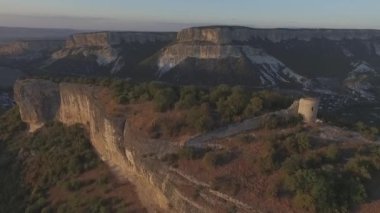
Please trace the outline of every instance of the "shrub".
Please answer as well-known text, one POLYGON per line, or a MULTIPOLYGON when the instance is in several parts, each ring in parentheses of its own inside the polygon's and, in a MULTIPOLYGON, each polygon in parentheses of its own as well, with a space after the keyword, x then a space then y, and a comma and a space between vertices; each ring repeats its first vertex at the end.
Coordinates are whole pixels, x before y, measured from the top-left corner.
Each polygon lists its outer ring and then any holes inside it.
POLYGON ((245 117, 248 117, 256 115, 263 109, 263 100, 259 97, 252 97, 249 103, 245 109, 244 112, 245 117))
POLYGON ((263 117, 260 121, 260 125, 262 128, 271 129, 275 129, 279 127, 282 122, 282 120, 283 118, 277 115, 273 114, 269 115, 267 115, 263 117))
POLYGON ((264 145, 263 150, 260 157, 260 168, 262 172, 269 173, 279 168, 281 163, 283 159, 283 155, 281 151, 275 141, 270 140, 270 141, 265 142, 265 147, 264 145))
POLYGON ((311 147, 309 136, 305 133, 298 133, 296 136, 297 143, 298 147, 298 151, 301 153, 306 151, 310 149, 311 147))
POLYGON ((336 144, 332 144, 330 145, 329 145, 326 151, 326 159, 331 162, 334 162, 338 160, 339 158, 339 152, 338 148, 336 144))
POLYGON ((309 150, 311 147, 310 141, 308 135, 305 133, 298 133, 294 136, 291 136, 287 138, 286 139, 284 142, 285 147, 287 151, 289 154, 300 153, 304 153, 304 152, 309 150))
POLYGON ((363 136, 370 140, 375 140, 380 136, 380 132, 378 128, 374 127, 367 126, 367 125, 362 122, 357 122, 355 126, 356 130, 360 132, 363 136))
POLYGON ((368 157, 356 156, 356 157, 349 159, 345 166, 345 170, 353 174, 358 177, 362 178, 363 179, 371 179, 371 170, 373 169, 373 165, 370 158, 368 157))
POLYGON ((164 88, 166 89, 161 89, 156 92, 154 98, 154 102, 156 110, 162 112, 167 110, 171 108, 176 103, 177 99, 177 95, 173 89, 171 88, 164 88))
POLYGON ((210 108, 208 104, 203 104, 199 107, 194 107, 187 113, 186 117, 186 121, 188 125, 194 128, 199 131, 203 132, 204 131, 210 130, 214 127, 215 123, 213 117, 212 117, 210 108))
POLYGON ((232 93, 228 97, 226 100, 220 98, 217 103, 217 110, 221 117, 223 121, 228 122, 232 121, 236 117, 240 116, 243 112, 247 105, 249 100, 249 97, 245 91, 240 87, 235 87, 232 89, 232 93))
POLYGON ((232 152, 226 151, 220 151, 218 152, 210 152, 206 153, 203 159, 207 166, 212 167, 222 166, 227 164, 233 160, 234 159, 234 155, 232 152))
POLYGON ((362 202, 366 199, 366 193, 363 184, 352 176, 338 173, 334 170, 323 171, 319 170, 299 170, 293 175, 286 177, 286 188, 295 194, 293 201, 296 206, 303 208, 306 210, 315 210, 318 212, 347 212, 349 208, 362 202))
POLYGON ((189 109, 197 105, 201 102, 200 92, 199 88, 198 90, 195 86, 186 86, 180 89, 180 98, 176 105, 178 108, 183 109, 189 109))
POLYGON ((300 155, 292 155, 292 156, 288 158, 283 162, 282 167, 288 174, 292 174, 301 169, 302 169, 303 165, 303 163, 302 159, 300 155))
POLYGON ((158 138, 163 136, 168 137, 173 137, 179 135, 182 129, 182 128, 186 126, 186 121, 184 117, 177 117, 161 116, 153 123, 149 130, 150 137, 154 138, 158 138))
POLYGON ((215 104, 221 100, 225 100, 231 93, 231 89, 228 85, 224 85, 222 84, 212 89, 210 93, 210 101, 215 104))

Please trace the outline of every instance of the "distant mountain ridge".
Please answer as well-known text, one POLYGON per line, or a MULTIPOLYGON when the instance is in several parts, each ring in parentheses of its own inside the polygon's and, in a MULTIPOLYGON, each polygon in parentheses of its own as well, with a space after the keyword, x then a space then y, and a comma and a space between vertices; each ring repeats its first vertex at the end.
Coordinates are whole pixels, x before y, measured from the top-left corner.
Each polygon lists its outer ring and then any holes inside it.
POLYGON ((20 40, 62 40, 66 39, 70 35, 82 32, 84 32, 83 30, 63 29, 56 29, 34 28, 28 28, 10 27, 6 27, 0 26, 0 43, 10 42, 20 40))
MULTIPOLYGON (((358 98, 372 101, 379 97, 380 67, 380 30, 353 30, 315 29, 256 29, 245 27, 225 26, 190 27, 177 33, 133 32, 108 32, 80 33, 69 36, 64 44, 60 44, 60 48, 46 51, 33 66, 47 73, 65 75, 69 74, 91 76, 97 75, 126 77, 138 80, 159 80, 179 84, 213 85, 222 83, 243 85, 260 88, 267 87, 279 87, 303 89, 307 91, 317 91, 323 93, 343 93, 353 95, 358 98)), ((17 59, 11 54, 2 58, 8 62, 17 59)))

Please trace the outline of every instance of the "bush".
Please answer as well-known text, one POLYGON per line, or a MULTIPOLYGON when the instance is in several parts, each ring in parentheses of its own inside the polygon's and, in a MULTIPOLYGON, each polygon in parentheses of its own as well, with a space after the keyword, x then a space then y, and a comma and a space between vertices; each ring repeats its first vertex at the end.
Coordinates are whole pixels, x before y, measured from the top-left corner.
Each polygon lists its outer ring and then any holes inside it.
POLYGON ((372 178, 371 174, 371 170, 375 169, 369 157, 356 156, 356 157, 349 159, 345 166, 345 170, 353 174, 358 177, 362 178, 363 179, 370 179, 372 178))
POLYGON ((334 170, 323 171, 319 170, 298 170, 294 175, 288 176, 285 183, 286 188, 295 194, 293 201, 295 205, 306 210, 321 212, 346 212, 353 206, 363 202, 366 198, 365 188, 361 182, 349 175, 341 174, 338 173, 334 170))
POLYGON ((206 153, 203 159, 207 166, 212 167, 222 166, 227 164, 231 162, 234 158, 234 154, 232 152, 226 151, 220 151, 218 152, 210 152, 206 153))
POLYGON ((282 122, 282 120, 283 118, 277 115, 273 114, 269 115, 267 115, 263 117, 264 118, 260 120, 260 125, 262 128, 269 129, 275 129, 279 127, 282 122))
POLYGON ((303 163, 302 159, 300 155, 292 155, 292 156, 288 158, 283 162, 282 167, 288 174, 292 174, 301 169, 302 169, 303 165, 303 163))
POLYGON ((338 155, 340 154, 338 148, 336 144, 333 144, 329 145, 326 151, 326 159, 331 162, 334 162, 338 160, 340 156, 338 155))
POLYGON ((183 109, 189 109, 197 105, 201 102, 200 92, 199 88, 198 90, 195 86, 186 86, 180 89, 180 98, 176 105, 178 108, 183 109))
POLYGON ((228 85, 224 85, 222 84, 212 89, 210 93, 210 101, 215 104, 221 100, 224 101, 231 93, 231 89, 228 85))
POLYGON ((178 136, 183 128, 187 125, 184 117, 173 117, 165 116, 165 115, 160 117, 155 121, 154 121, 152 125, 148 131, 151 138, 170 137, 178 136))
POLYGON ((244 112, 245 117, 249 117, 257 115, 263 108, 263 100, 259 97, 252 97, 249 103, 245 109, 244 112))
POLYGON ((166 111, 172 107, 173 107, 177 100, 177 95, 173 89, 171 88, 166 88, 157 91, 154 96, 154 102, 156 110, 161 112, 166 111))
POLYGON ((264 145, 263 150, 260 157, 260 170, 265 173, 269 173, 277 169, 279 169, 280 165, 283 160, 283 155, 281 151, 275 141, 270 140, 265 142, 265 147, 264 145))
POLYGON ((220 98, 217 103, 217 110, 221 117, 224 122, 229 122, 234 120, 234 118, 241 116, 244 110, 247 106, 249 99, 249 97, 245 91, 240 87, 233 87, 231 95, 230 94, 226 100, 220 98))
POLYGON ((357 122, 355 126, 356 130, 360 132, 363 136, 370 140, 377 140, 380 135, 380 131, 379 129, 375 127, 371 127, 366 125, 362 122, 357 122))
POLYGON ((299 153, 299 154, 309 150, 311 147, 310 141, 308 135, 305 133, 298 133, 294 136, 291 136, 287 138, 286 139, 284 142, 285 147, 288 153, 291 154, 299 153))
POLYGON ((194 107, 187 113, 186 117, 186 121, 188 125, 192 127, 201 132, 205 131, 210 130, 214 127, 215 123, 213 118, 211 114, 211 110, 208 104, 203 104, 199 107, 194 107))

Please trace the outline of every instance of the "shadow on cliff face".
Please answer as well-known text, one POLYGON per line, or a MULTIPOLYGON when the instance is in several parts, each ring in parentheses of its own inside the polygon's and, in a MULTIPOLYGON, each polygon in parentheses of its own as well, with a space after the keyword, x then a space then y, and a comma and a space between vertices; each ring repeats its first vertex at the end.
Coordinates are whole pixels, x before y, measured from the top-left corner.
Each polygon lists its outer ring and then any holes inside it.
POLYGON ((86 212, 90 211, 95 212, 104 211, 109 212, 122 211, 145 212, 135 194, 133 186, 127 182, 119 182, 111 173, 109 168, 99 160, 91 145, 83 128, 77 125, 68 127, 58 123, 49 123, 44 127, 33 134, 26 134, 25 124, 20 120, 18 109, 14 108, 0 117, 0 169, 1 173, 0 182, 3 186, 0 190, 0 212, 38 212, 49 211, 86 212))

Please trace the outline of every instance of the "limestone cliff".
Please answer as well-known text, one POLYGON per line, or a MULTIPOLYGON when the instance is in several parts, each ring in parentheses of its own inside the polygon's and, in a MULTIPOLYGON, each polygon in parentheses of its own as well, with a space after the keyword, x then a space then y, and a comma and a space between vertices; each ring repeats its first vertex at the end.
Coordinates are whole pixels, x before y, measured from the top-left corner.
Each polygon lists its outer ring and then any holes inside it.
MULTIPOLYGON (((135 50, 147 48, 143 46, 150 46, 154 50, 151 54, 150 51, 144 56, 147 57, 154 53, 155 49, 155 45, 160 44, 159 48, 172 41, 175 39, 175 33, 165 33, 143 32, 96 32, 94 33, 87 33, 75 34, 66 40, 65 47, 53 53, 51 63, 62 60, 76 58, 82 58, 83 61, 95 59, 96 64, 101 67, 108 67, 108 73, 114 74, 118 72, 131 61, 135 61, 135 53, 131 53, 126 56, 123 54, 130 51, 129 49, 135 50)), ((78 69, 83 69, 83 67, 78 67, 78 69)), ((144 57, 139 60, 145 59, 144 57)))
MULTIPOLYGON (((328 91, 329 85, 319 80, 328 78, 337 79, 341 82, 348 82, 347 79, 352 79, 352 72, 356 73, 357 67, 370 67, 376 77, 380 75, 380 30, 372 30, 306 29, 256 29, 245 27, 223 26, 209 26, 207 27, 197 27, 185 29, 178 33, 176 42, 162 49, 159 54, 156 75, 162 80, 185 84, 208 84, 213 83, 244 84, 248 86, 263 87, 294 87, 317 91, 338 92, 336 91, 328 91)), ((373 87, 366 82, 353 86, 345 87, 352 93, 358 94, 362 98, 374 101, 374 95, 370 91, 373 87)))
POLYGON ((51 121, 56 120, 68 125, 78 123, 84 125, 88 131, 92 143, 101 158, 112 168, 135 184, 141 200, 151 212, 160 209, 164 212, 215 212, 215 207, 228 209, 232 204, 241 212, 255 212, 253 208, 225 194, 215 191, 206 183, 200 182, 166 165, 155 157, 151 158, 145 157, 154 153, 163 153, 173 148, 171 144, 166 141, 154 140, 143 137, 133 131, 128 124, 128 115, 113 116, 106 111, 105 104, 98 95, 101 88, 84 85, 63 83, 59 84, 41 80, 24 80, 16 82, 15 89, 16 101, 20 109, 22 119, 30 125, 30 130, 35 131, 45 123, 51 121), (201 197, 195 200, 188 194, 181 190, 181 186, 199 188, 201 197))
MULTIPOLYGON (((255 86, 274 86, 280 83, 294 83, 306 86, 308 79, 298 74, 285 65, 283 62, 267 53, 264 49, 255 47, 249 43, 254 39, 275 40, 285 35, 292 37, 292 34, 282 34, 282 31, 272 30, 258 30, 240 27, 202 27, 200 28, 191 28, 183 30, 177 34, 177 42, 163 49, 158 60, 159 77, 165 77, 168 72, 186 62, 187 59, 193 59, 203 61, 222 60, 227 59, 246 60, 249 65, 248 71, 254 76, 251 82, 258 82, 253 79, 259 79, 259 83, 255 86)), ((241 73, 242 71, 238 70, 239 64, 231 65, 234 70, 231 72, 241 73)), ((204 69, 201 67, 191 67, 190 69, 195 70, 204 69)), ((210 68, 206 68, 206 72, 210 68)))

